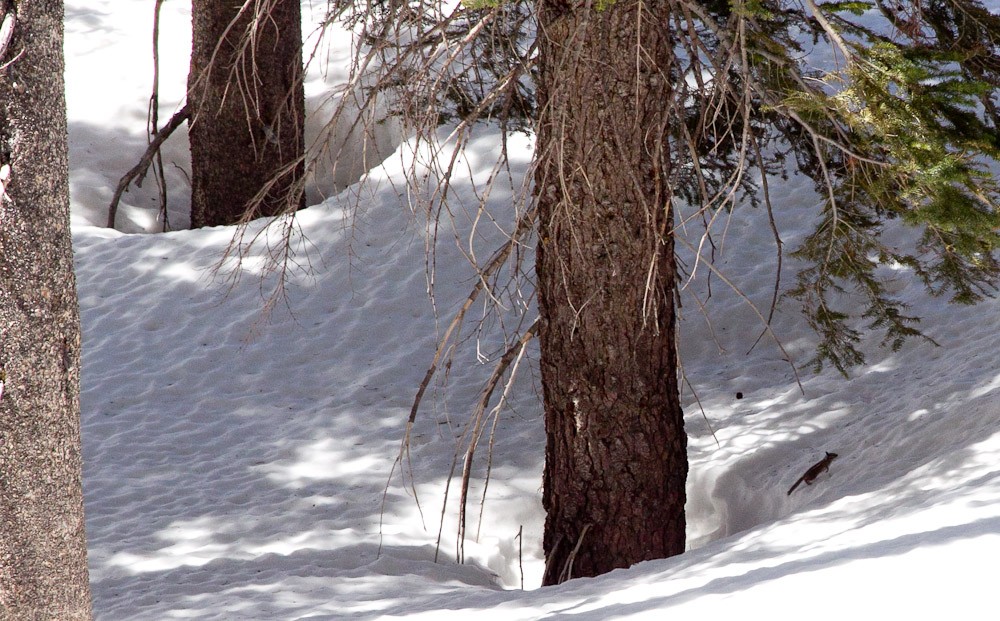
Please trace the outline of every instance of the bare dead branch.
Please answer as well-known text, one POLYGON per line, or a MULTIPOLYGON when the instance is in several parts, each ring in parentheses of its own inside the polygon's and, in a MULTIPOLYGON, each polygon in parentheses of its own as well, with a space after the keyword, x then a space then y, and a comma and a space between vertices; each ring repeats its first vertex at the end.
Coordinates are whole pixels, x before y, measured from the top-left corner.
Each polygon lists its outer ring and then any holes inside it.
MULTIPOLYGON (((766 325, 770 326, 775 312, 780 293, 781 272, 783 261, 783 244, 775 220, 767 175, 762 172, 761 178, 763 199, 768 213, 768 220, 776 246, 776 257, 775 280, 771 303, 766 320, 766 325)), ((760 170, 764 171, 763 158, 758 143, 754 139, 753 144, 756 162, 760 170)), ((764 328, 746 353, 749 354, 756 346, 767 331, 764 328)))
POLYGON ((141 186, 143 177, 159 151, 160 147, 181 124, 190 118, 189 106, 185 104, 179 111, 175 113, 164 127, 156 133, 149 145, 137 164, 122 177, 117 186, 110 205, 107 224, 108 228, 114 228, 118 205, 123 194, 134 180, 137 186, 141 186))
MULTIPOLYGON (((154 139, 159 130, 159 43, 160 17, 163 0, 156 0, 154 7, 154 18, 152 40, 153 68, 153 80, 152 91, 149 103, 147 122, 147 132, 149 140, 154 139)), ((157 183, 162 221, 162 229, 165 233, 169 228, 169 217, 167 201, 167 187, 164 170, 161 151, 157 150, 152 166, 154 177, 157 183)))
POLYGON ((535 335, 539 324, 537 319, 530 327, 523 331, 520 339, 505 351, 501 358, 497 361, 474 409, 472 431, 464 454, 459 515, 458 546, 458 562, 464 562, 464 547, 469 486, 471 482, 473 461, 484 430, 484 424, 487 418, 492 418, 494 422, 490 437, 489 457, 487 461, 483 493, 483 503, 488 486, 492 460, 493 441, 500 410, 505 403, 513 380, 516 375, 517 364, 522 358, 528 344, 535 335), (502 396, 488 417, 486 411, 493 393, 512 364, 514 365, 502 396))
MULTIPOLYGON (((758 317, 763 325, 765 330, 770 334, 777 346, 785 357, 793 372, 800 391, 804 394, 804 389, 796 367, 790 355, 784 347, 779 337, 776 335, 766 319, 757 307, 741 289, 721 272, 716 266, 711 263, 706 263, 707 267, 721 279, 729 288, 743 299, 758 317)), ((686 245, 689 249, 694 250, 693 246, 681 237, 678 237, 682 244, 686 245)))

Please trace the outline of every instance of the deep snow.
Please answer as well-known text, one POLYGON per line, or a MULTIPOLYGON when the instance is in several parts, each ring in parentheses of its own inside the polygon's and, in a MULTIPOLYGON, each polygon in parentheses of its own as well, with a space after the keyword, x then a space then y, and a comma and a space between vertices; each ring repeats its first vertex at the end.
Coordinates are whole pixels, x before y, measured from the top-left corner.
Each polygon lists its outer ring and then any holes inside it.
MULTIPOLYGON (((383 617, 513 619, 730 618, 982 617, 995 607, 992 566, 1000 551, 1000 390, 998 302, 958 308, 925 293, 901 274, 896 288, 940 347, 914 340, 896 354, 871 346, 868 363, 845 380, 832 371, 801 374, 801 391, 782 352, 766 338, 748 355, 760 323, 738 296, 713 280, 709 324, 693 300, 707 298, 704 275, 685 292, 681 333, 684 368, 705 415, 685 386, 691 465, 688 508, 690 553, 547 589, 536 589, 541 573, 541 474, 544 439, 535 372, 523 369, 510 408, 501 413, 483 523, 473 510, 465 565, 455 564, 455 506, 446 509, 440 558, 434 562, 445 477, 478 390, 491 370, 476 353, 495 354, 495 333, 467 340, 446 380, 424 403, 412 441, 412 474, 420 505, 410 492, 410 475, 389 479, 409 409, 443 327, 475 276, 450 232, 464 245, 471 225, 466 212, 492 161, 498 137, 484 128, 470 146, 467 160, 476 177, 455 182, 456 209, 436 253, 435 307, 427 297, 426 222, 408 208, 402 177, 412 159, 405 145, 349 190, 299 214, 312 269, 294 276, 285 306, 264 318, 257 256, 234 286, 212 273, 234 232, 227 228, 140 235, 158 229, 150 188, 127 194, 119 232, 102 228, 113 186, 143 151, 152 3, 135 0, 67 0, 67 43, 73 225, 84 335, 83 396, 84 485, 94 604, 97 619, 369 619, 383 617), (826 449, 840 454, 828 473, 789 496, 786 490, 826 449)), ((765 309, 772 291, 774 242, 760 212, 742 207, 725 223, 725 252, 717 266, 765 309)), ((162 119, 176 110, 185 80, 188 7, 165 3, 162 119)), ((806 181, 778 184, 785 245, 804 234, 819 202, 806 181)), ((774 328, 796 363, 808 361, 814 339, 793 304, 784 303, 774 328)), ((176 227, 185 224, 184 173, 186 146, 179 135, 167 149, 176 227)), ((342 74, 334 69, 309 80, 313 108, 342 74)), ((530 157, 531 139, 519 136, 512 146, 515 173, 522 174, 530 157)), ((509 221, 512 189, 492 197, 491 211, 509 221)), ((478 252, 489 252, 497 235, 484 233, 474 241, 478 252)), ((333 40, 329 57, 343 60, 348 42, 333 40)))

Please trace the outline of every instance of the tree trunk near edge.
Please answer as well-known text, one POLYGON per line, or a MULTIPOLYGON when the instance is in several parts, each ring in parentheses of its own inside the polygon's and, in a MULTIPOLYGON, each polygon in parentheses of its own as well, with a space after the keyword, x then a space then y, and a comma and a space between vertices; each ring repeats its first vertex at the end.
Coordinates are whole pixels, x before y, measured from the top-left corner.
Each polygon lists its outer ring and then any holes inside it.
POLYGON ((670 178, 672 166, 667 135, 671 121, 663 104, 671 95, 672 46, 669 37, 669 3, 659 1, 618 0, 603 10, 585 8, 592 3, 539 0, 539 120, 536 149, 535 195, 540 228, 536 263, 541 321, 539 337, 547 438, 543 501, 547 513, 544 538, 546 562, 543 584, 552 585, 573 577, 597 575, 641 561, 681 554, 685 543, 686 438, 677 387, 674 299, 676 284, 670 178))
POLYGON ((304 100, 302 78, 301 6, 298 0, 269 0, 265 2, 223 2, 216 0, 192 0, 192 56, 188 87, 188 100, 192 114, 189 132, 192 160, 192 228, 238 223, 253 206, 251 217, 268 216, 304 207, 304 197, 295 188, 303 174, 304 134, 304 100), (256 197, 279 175, 258 205, 251 205, 256 197))
MULTIPOLYGON (((91 619, 81 476, 79 388, 80 335, 70 230, 63 46, 63 2, 54 0, 18 0, 13 39, 0 65, 24 53, 0 74, 0 166, 10 166, 5 198, 0 198, 0 366, 6 373, 5 391, 0 399, 0 618, 71 621, 91 619)), ((14 3, 0 0, 0 18, 14 3)))

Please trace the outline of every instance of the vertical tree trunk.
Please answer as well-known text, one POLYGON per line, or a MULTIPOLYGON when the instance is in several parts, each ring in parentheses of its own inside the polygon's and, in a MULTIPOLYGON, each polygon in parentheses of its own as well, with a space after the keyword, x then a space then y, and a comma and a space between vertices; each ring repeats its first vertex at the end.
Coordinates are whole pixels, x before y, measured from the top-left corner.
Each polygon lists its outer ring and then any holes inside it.
POLYGON ((63 5, 60 0, 0 0, 0 21, 15 28, 6 53, 0 53, 0 81, 0 231, 0 369, 6 372, 5 390, 0 398, 0 618, 69 621, 90 618, 90 600, 81 481, 79 386, 80 334, 69 221, 66 107, 64 94, 63 5))
POLYGON ((677 387, 674 302, 676 275, 672 236, 671 163, 667 133, 671 122, 666 113, 673 77, 668 2, 619 0, 602 9, 588 8, 592 3, 539 0, 539 121, 536 151, 535 196, 540 232, 536 265, 541 311, 540 343, 547 440, 543 503, 547 512, 544 540, 546 562, 543 584, 555 584, 572 577, 597 575, 641 561, 682 553, 685 541, 686 438, 677 387))
POLYGON ((295 188, 302 175, 304 104, 302 70, 301 10, 299 0, 252 0, 239 1, 192 0, 193 45, 187 97, 192 113, 189 135, 192 158, 192 227, 238 223, 252 205, 254 217, 270 215, 302 208, 304 197, 295 188))

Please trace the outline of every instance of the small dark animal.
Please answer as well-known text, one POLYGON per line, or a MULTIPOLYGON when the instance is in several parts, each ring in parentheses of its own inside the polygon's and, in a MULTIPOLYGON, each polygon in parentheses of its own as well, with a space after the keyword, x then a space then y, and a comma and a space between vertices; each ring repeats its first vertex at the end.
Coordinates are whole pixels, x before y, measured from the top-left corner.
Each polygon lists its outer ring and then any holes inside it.
POLYGON ((825 457, 821 460, 809 468, 795 483, 788 491, 787 494, 790 495, 800 484, 804 482, 809 486, 823 472, 829 470, 830 463, 839 455, 835 453, 826 452, 825 457))

